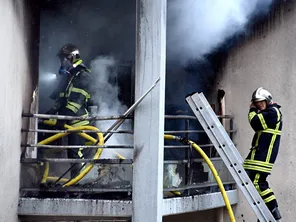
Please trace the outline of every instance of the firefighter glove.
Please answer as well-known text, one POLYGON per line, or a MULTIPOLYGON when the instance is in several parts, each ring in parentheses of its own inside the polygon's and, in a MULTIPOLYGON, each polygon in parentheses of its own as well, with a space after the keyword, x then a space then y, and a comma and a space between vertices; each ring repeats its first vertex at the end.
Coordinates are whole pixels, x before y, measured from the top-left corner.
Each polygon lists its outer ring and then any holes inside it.
POLYGON ((48 120, 44 120, 43 123, 50 126, 53 126, 59 129, 64 129, 65 121, 61 120, 53 119, 46 119, 48 120))

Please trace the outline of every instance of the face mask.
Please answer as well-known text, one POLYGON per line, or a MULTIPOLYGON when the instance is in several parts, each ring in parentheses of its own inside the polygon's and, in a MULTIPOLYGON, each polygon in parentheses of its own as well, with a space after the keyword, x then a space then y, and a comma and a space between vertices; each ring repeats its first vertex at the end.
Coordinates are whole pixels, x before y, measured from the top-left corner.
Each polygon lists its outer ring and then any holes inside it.
POLYGON ((61 64, 59 71, 60 76, 61 75, 65 75, 69 74, 70 69, 73 67, 71 61, 69 59, 65 58, 61 58, 60 60, 61 64))

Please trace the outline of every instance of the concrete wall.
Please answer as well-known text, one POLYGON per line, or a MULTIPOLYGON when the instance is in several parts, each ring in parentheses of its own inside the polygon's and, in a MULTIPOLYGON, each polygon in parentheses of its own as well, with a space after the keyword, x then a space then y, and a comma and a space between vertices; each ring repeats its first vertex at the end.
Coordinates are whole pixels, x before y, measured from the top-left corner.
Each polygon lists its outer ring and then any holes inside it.
MULTIPOLYGON (((28 2, 21 0, 2 0, 0 3, 0 14, 1 26, 0 33, 1 51, 0 55, 1 67, 1 77, 0 98, 2 109, 0 109, 0 139, 1 161, 0 173, 1 177, 0 190, 0 222, 12 222, 17 221, 17 212, 20 169, 21 134, 20 132, 22 124, 26 124, 27 120, 23 122, 21 117, 22 111, 28 112, 31 103, 32 91, 35 83, 33 79, 37 80, 36 74, 30 65, 37 61, 32 59, 36 51, 33 49, 39 46, 32 44, 36 42, 33 38, 32 25, 34 26, 37 23, 30 17, 35 13, 30 14, 25 11, 29 8, 28 2)), ((30 4, 35 2, 31 0, 30 4)))
MULTIPOLYGON (((221 72, 215 87, 222 88, 226 91, 226 103, 227 113, 235 116, 234 127, 239 130, 235 137, 235 141, 239 150, 244 158, 249 151, 253 131, 249 125, 247 116, 252 92, 259 86, 263 86, 270 90, 273 95, 275 102, 279 103, 282 107, 284 125, 279 155, 271 176, 268 179, 275 194, 278 199, 281 213, 283 217, 283 221, 290 222, 295 221, 296 193, 296 169, 295 165, 296 153, 295 147, 296 141, 295 129, 296 125, 295 107, 296 107, 296 41, 296 4, 291 1, 283 1, 285 2, 273 9, 270 14, 267 21, 257 25, 254 29, 251 36, 228 54, 225 66, 221 72)), ((240 203, 236 211, 237 221, 256 221, 243 196, 240 196, 240 203)))

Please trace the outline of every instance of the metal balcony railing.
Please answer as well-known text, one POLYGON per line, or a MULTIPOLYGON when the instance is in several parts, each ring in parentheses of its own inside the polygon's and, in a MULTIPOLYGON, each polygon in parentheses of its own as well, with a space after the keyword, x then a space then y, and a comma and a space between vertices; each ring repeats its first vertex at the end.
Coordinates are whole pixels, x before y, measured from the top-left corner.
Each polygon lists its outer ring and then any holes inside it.
MULTIPOLYGON (((128 193, 127 197, 131 197, 132 187, 132 158, 128 159, 119 158, 117 159, 69 159, 63 155, 58 155, 55 153, 46 157, 39 155, 40 150, 46 151, 51 150, 62 152, 66 149, 76 148, 95 149, 99 148, 117 150, 128 150, 133 149, 133 144, 111 144, 100 146, 98 145, 72 146, 61 144, 53 144, 41 145, 37 143, 32 143, 22 144, 23 152, 21 162, 25 165, 38 166, 42 171, 42 163, 48 162, 50 165, 50 172, 59 182, 53 180, 42 187, 38 186, 39 179, 35 178, 35 184, 31 183, 34 186, 23 186, 20 188, 21 196, 34 196, 51 194, 57 197, 64 197, 62 194, 77 193, 90 195, 95 194, 115 193, 120 197, 119 193, 128 193), (73 186, 65 187, 60 186, 65 182, 65 178, 61 178, 63 169, 74 163, 95 164, 94 168, 89 173, 91 176, 86 180, 83 179, 73 186), (28 155, 28 149, 35 150, 35 156, 28 155), (99 173, 91 173, 94 171, 104 172, 101 179, 99 173)), ((218 192, 217 185, 211 173, 204 160, 198 157, 194 157, 192 148, 187 145, 172 144, 168 145, 164 145, 164 149, 173 151, 177 149, 182 153, 183 158, 164 160, 164 197, 176 196, 177 193, 182 196, 186 196, 205 193, 218 192), (203 178, 199 180, 201 174, 203 178)), ((36 128, 22 129, 22 132, 31 134, 31 141, 38 141, 38 134, 45 134, 50 135, 58 133, 92 133, 96 132, 126 135, 133 135, 133 130, 104 130, 100 131, 92 130, 63 130, 39 129, 35 123, 36 128)), ((210 157, 220 176, 227 190, 234 189, 234 181, 224 165, 223 161, 215 154, 213 145, 210 143, 198 144, 210 157)), ((184 129, 180 130, 167 130, 164 134, 182 135, 187 138, 195 137, 204 134, 204 130, 196 130, 190 129, 191 124, 196 124, 197 120, 195 116, 179 115, 166 115, 166 121, 178 120, 179 121, 184 121, 184 129)), ((38 114, 23 114, 23 117, 29 117, 35 119, 55 118, 64 120, 85 119, 96 121, 118 120, 124 116, 109 116, 101 117, 97 116, 81 117, 58 116, 38 114)), ((219 116, 219 118, 229 119, 229 131, 230 137, 235 132, 232 127, 232 116, 219 116)), ((125 119, 133 119, 130 116, 125 119)))

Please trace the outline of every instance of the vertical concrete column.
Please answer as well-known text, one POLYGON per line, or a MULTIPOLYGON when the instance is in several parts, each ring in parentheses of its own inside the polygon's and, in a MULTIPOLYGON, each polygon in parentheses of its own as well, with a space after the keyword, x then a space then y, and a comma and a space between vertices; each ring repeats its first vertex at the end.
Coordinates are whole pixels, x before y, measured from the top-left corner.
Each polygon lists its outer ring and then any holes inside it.
POLYGON ((139 99, 142 94, 160 77, 160 80, 157 85, 135 110, 134 137, 134 146, 133 187, 133 222, 162 222, 163 189, 163 165, 164 141, 163 137, 164 133, 164 114, 165 92, 165 72, 166 50, 166 15, 167 7, 166 0, 137 0, 136 47, 135 88, 135 100, 139 99))

